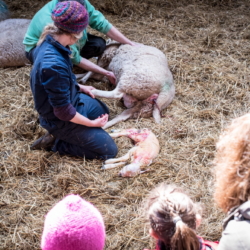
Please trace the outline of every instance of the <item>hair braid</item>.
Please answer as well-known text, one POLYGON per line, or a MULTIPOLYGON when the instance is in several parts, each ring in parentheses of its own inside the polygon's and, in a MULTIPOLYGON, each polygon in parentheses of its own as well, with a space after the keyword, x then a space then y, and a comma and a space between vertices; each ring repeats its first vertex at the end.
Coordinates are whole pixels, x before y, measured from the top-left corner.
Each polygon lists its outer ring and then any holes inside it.
POLYGON ((146 205, 147 216, 150 222, 151 227, 154 232, 165 245, 165 246, 169 246, 174 250, 199 250, 199 241, 195 233, 196 225, 196 216, 200 211, 200 207, 193 202, 181 189, 170 185, 162 184, 150 192, 146 205))

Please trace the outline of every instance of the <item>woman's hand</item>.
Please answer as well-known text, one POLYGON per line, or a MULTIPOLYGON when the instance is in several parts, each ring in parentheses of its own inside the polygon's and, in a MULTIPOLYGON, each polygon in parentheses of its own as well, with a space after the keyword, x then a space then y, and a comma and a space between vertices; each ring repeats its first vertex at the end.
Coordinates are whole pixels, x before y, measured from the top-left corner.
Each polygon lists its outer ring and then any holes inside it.
POLYGON ((78 66, 88 71, 91 71, 98 74, 101 74, 107 77, 112 84, 116 85, 116 78, 113 72, 109 71, 105 70, 107 69, 102 68, 99 66, 84 58, 81 58, 81 60, 78 66))
POLYGON ((89 127, 102 127, 107 123, 108 119, 108 114, 104 114, 100 116, 94 120, 91 120, 77 112, 76 113, 76 114, 70 121, 74 123, 83 125, 89 127))
POLYGON ((111 71, 107 71, 105 75, 107 78, 108 76, 109 81, 114 85, 116 85, 116 78, 113 72, 111 71))
POLYGON ((87 86, 78 84, 79 87, 81 92, 82 92, 88 95, 93 98, 95 98, 94 94, 90 91, 94 89, 95 89, 95 88, 91 86, 87 86))
POLYGON ((106 115, 102 115, 97 118, 94 120, 92 120, 92 126, 90 127, 102 127, 107 123, 108 119, 108 114, 104 114, 106 115))

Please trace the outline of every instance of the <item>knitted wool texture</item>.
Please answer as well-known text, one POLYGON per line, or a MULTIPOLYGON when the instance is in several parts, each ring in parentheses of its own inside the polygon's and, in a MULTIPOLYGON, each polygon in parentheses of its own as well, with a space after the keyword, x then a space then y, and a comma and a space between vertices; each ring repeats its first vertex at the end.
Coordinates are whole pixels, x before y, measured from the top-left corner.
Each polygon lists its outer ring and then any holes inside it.
POLYGON ((98 210, 90 203, 84 200, 78 195, 69 195, 62 200, 53 207, 46 216, 42 238, 41 246, 42 250, 102 250, 104 246, 105 242, 105 228, 102 216, 98 210))
MULTIPOLYGON (((85 0, 74 0, 78 2, 84 6, 85 6, 85 0)), ((62 2, 66 0, 64 0, 58 0, 58 2, 62 2)), ((74 1, 72 0, 67 0, 70 1, 74 1)), ((0 0, 0 1, 1 1, 2 0, 0 0)))
POLYGON ((53 11, 51 16, 54 23, 57 27, 69 33, 74 33, 76 34, 81 32, 87 27, 89 19, 89 17, 88 13, 86 9, 83 5, 76 1, 63 1, 65 2, 60 2, 58 3, 53 11))

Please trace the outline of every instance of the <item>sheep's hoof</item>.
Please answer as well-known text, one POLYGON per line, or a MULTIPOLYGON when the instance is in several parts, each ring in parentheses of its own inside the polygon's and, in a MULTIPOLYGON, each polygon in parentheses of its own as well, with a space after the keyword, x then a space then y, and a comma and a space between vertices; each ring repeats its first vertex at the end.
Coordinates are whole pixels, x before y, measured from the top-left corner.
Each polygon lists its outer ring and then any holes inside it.
POLYGON ((101 170, 105 170, 106 168, 105 167, 105 163, 102 163, 102 165, 101 170))
POLYGON ((113 133, 117 133, 121 131, 118 129, 111 129, 110 132, 113 133))

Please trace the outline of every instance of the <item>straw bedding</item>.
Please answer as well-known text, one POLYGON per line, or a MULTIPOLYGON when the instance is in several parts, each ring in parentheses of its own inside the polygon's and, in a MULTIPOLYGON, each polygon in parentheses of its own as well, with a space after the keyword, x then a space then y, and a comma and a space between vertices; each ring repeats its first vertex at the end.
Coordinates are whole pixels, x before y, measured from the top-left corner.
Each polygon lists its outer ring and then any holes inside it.
MULTIPOLYGON (((216 142, 221 131, 231 119, 247 113, 249 108, 250 60, 250 1, 207 1, 184 0, 174 1, 132 1, 113 0, 97 1, 91 2, 105 14, 108 19, 132 40, 156 47, 165 53, 169 61, 170 68, 173 73, 176 85, 176 96, 172 104, 163 111, 164 117, 161 124, 155 124, 153 118, 131 120, 115 125, 115 128, 151 128, 159 139, 161 150, 156 162, 150 166, 152 171, 131 179, 118 178, 117 174, 119 169, 100 171, 102 162, 98 160, 91 161, 67 156, 62 157, 54 153, 43 151, 30 151, 29 146, 45 132, 39 125, 29 86, 29 78, 30 66, 0 69, 0 141, 0 249, 38 249, 43 226, 44 216, 54 204, 67 194, 72 193, 78 194, 97 206, 104 216, 107 234, 106 245, 107 250, 153 248, 154 243, 148 235, 148 229, 142 216, 141 204, 147 192, 160 182, 174 183, 188 190, 191 196, 204 207, 203 222, 198 231, 199 235, 211 240, 219 240, 221 233, 221 222, 224 215, 214 206, 212 195, 213 191, 213 180, 212 165, 216 142)), ((14 18, 30 18, 46 1, 25 0, 21 2, 6 0, 14 18)), ((116 138, 120 157, 133 146, 128 138, 116 138)), ((122 112, 123 108, 118 101, 104 99, 111 111, 111 118, 122 112)), ((103 89, 109 89, 109 85, 99 82, 88 82, 94 86, 103 89)))

